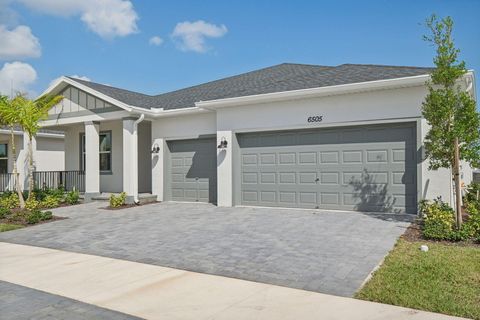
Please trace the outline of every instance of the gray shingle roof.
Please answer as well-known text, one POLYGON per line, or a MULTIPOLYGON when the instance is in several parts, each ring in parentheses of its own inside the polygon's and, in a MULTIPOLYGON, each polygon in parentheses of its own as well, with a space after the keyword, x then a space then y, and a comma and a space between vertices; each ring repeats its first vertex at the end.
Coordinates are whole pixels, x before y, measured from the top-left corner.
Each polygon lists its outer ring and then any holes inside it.
POLYGON ((214 81, 158 95, 152 96, 73 78, 72 79, 122 102, 135 106, 145 108, 154 108, 175 109, 193 107, 196 102, 278 92, 355 83, 398 78, 429 74, 434 68, 395 66, 348 64, 336 66, 326 66, 285 63, 214 81))

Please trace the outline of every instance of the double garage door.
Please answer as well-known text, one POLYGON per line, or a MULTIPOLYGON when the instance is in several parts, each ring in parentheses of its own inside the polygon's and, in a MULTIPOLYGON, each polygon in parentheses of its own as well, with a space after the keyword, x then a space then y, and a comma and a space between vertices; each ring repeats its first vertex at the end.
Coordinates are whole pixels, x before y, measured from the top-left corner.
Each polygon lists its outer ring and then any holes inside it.
MULTIPOLYGON (((416 212, 416 140, 414 124, 381 126, 364 126, 343 128, 287 131, 237 134, 239 149, 234 163, 235 203, 241 205, 331 209, 384 212, 416 212)), ((210 202, 215 203, 217 199, 217 175, 216 142, 214 138, 174 141, 168 142, 169 156, 167 179, 167 199, 177 201, 210 202)), ((231 145, 227 152, 231 152, 231 145)))
POLYGON ((240 185, 237 195, 240 203, 245 205, 333 209, 384 212, 416 212, 416 141, 414 124, 407 125, 371 126, 329 129, 242 134, 238 136, 240 151, 239 161, 240 171, 240 185))

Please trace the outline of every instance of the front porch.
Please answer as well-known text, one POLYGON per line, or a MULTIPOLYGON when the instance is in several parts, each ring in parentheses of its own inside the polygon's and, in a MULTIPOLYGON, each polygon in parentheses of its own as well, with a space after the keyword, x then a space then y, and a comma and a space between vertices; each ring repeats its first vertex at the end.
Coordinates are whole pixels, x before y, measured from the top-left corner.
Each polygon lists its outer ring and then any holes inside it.
MULTIPOLYGON (((138 122, 138 117, 127 117, 119 119, 102 121, 91 121, 77 122, 54 127, 65 132, 65 172, 77 172, 81 173, 80 179, 70 182, 76 184, 76 190, 80 191, 86 201, 101 200, 108 200, 110 194, 123 192, 127 193, 127 203, 149 200, 153 197, 151 193, 151 126, 149 121, 138 122)), ((53 187, 50 176, 56 173, 43 173, 46 187, 53 187)))

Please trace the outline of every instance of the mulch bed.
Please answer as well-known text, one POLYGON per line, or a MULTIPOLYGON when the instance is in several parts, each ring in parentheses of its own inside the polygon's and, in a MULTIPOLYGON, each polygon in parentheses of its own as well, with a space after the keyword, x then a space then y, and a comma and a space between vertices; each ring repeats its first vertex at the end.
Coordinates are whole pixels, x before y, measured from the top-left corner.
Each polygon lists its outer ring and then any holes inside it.
MULTIPOLYGON (((7 218, 1 219, 0 218, 0 223, 10 224, 21 225, 25 227, 33 226, 56 221, 67 219, 69 218, 65 217, 57 216, 53 215, 51 219, 41 221, 35 224, 29 224, 25 221, 13 221, 7 218)), ((16 210, 15 209, 11 211, 13 212, 16 210)))
POLYGON ((109 206, 100 208, 101 209, 112 211, 114 211, 131 208, 134 207, 138 207, 152 204, 159 203, 158 201, 156 202, 151 202, 140 204, 128 204, 118 207, 114 208, 109 206))
POLYGON ((425 239, 422 234, 421 229, 420 220, 415 220, 407 229, 401 238, 409 242, 422 242, 442 244, 446 245, 457 246, 480 247, 480 243, 477 243, 473 241, 456 241, 458 242, 443 240, 435 240, 425 239))

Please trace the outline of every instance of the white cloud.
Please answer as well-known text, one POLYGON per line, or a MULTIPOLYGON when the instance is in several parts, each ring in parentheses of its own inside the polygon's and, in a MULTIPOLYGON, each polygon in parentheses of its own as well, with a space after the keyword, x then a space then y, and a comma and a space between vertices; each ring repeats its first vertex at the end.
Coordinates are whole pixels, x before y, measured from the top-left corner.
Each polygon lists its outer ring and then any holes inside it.
POLYGON ((150 38, 149 43, 150 45, 159 46, 164 42, 164 40, 158 36, 154 36, 150 38))
POLYGON ((35 70, 31 65, 16 61, 18 62, 5 63, 0 70, 0 93, 5 95, 9 95, 13 92, 14 93, 19 92, 32 94, 29 86, 35 82, 37 78, 37 74, 35 70))
MULTIPOLYGON (((70 77, 86 81, 91 81, 91 79, 89 77, 85 76, 81 76, 74 74, 75 75, 71 75, 70 77)), ((58 77, 56 78, 51 81, 50 80, 49 87, 51 86, 61 78, 62 77, 58 77)))
POLYGON ((208 23, 202 20, 197 20, 199 21, 191 22, 187 21, 178 23, 175 27, 171 37, 179 39, 179 48, 184 51, 191 51, 203 53, 209 50, 205 42, 207 38, 218 38, 224 36, 228 31, 226 25, 217 25, 208 23))
POLYGON ((26 6, 32 9, 46 14, 66 17, 79 15, 81 20, 85 23, 90 30, 104 38, 112 38, 116 36, 126 36, 138 32, 137 22, 138 16, 130 0, 32 0, 17 0, 26 6))
POLYGON ((71 77, 82 80, 87 81, 89 81, 90 83, 91 79, 89 77, 85 76, 81 76, 74 74, 76 75, 71 75, 71 77))
POLYGON ((39 41, 32 33, 30 27, 22 25, 10 30, 9 31, 5 25, 0 25, 0 60, 18 59, 23 58, 39 57, 41 54, 41 49, 39 41))

